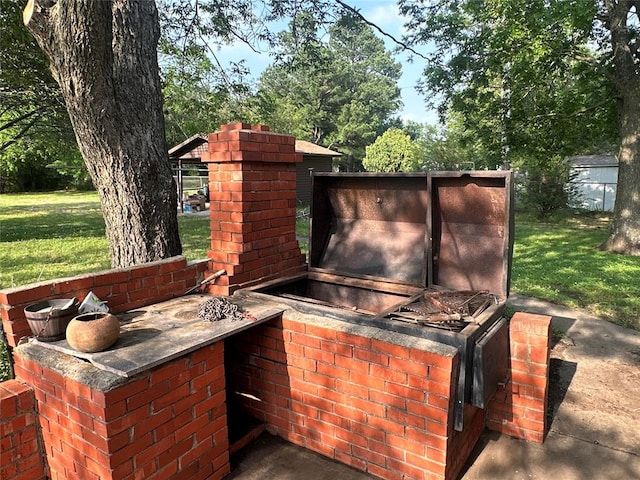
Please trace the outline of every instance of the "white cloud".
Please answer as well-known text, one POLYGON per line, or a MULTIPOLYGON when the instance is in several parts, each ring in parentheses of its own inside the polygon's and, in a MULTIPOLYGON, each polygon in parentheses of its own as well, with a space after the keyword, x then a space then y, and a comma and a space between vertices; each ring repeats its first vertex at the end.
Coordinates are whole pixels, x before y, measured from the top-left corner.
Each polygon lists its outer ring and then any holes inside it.
POLYGON ((363 16, 369 21, 380 27, 383 30, 392 35, 397 37, 406 33, 404 26, 406 19, 400 15, 397 3, 386 0, 382 1, 354 1, 353 6, 360 9, 363 16))

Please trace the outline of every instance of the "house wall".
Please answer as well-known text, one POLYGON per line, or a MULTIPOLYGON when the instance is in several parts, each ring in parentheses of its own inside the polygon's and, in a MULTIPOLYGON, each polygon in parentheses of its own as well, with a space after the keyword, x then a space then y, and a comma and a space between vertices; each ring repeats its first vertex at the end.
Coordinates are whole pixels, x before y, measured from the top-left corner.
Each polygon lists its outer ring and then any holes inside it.
POLYGON ((297 202, 298 206, 309 206, 311 202, 312 192, 310 170, 311 168, 315 172, 332 172, 332 157, 324 157, 304 155, 302 163, 296 164, 296 172, 297 176, 296 183, 296 188, 297 202))
POLYGON ((617 188, 617 184, 618 166, 583 166, 585 167, 573 166, 572 171, 577 177, 572 181, 577 188, 580 197, 578 202, 581 207, 591 210, 612 211, 614 207, 617 188))

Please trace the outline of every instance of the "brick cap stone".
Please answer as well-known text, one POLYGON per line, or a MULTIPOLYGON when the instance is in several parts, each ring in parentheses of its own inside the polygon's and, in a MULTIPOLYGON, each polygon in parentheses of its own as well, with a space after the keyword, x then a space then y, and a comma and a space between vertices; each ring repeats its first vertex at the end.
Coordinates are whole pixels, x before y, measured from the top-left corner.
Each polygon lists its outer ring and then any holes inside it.
POLYGON ((131 381, 131 379, 117 375, 113 373, 98 369, 90 363, 75 357, 30 343, 26 343, 15 348, 14 353, 18 356, 36 363, 74 381, 87 385, 95 390, 105 392, 131 381))
MULTIPOLYGON (((305 313, 299 311, 285 304, 274 302, 274 306, 284 309, 283 318, 340 332, 351 334, 382 341, 404 347, 427 351, 438 355, 452 358, 458 355, 458 349, 454 347, 433 340, 417 337, 379 328, 374 326, 360 325, 323 316, 305 313)), ((235 293, 234 298, 243 298, 241 291, 235 293)))
POLYGON ((510 322, 510 327, 512 331, 518 331, 527 332, 528 334, 541 335, 547 335, 551 325, 552 317, 547 315, 535 314, 523 312, 516 312, 513 316, 510 322))

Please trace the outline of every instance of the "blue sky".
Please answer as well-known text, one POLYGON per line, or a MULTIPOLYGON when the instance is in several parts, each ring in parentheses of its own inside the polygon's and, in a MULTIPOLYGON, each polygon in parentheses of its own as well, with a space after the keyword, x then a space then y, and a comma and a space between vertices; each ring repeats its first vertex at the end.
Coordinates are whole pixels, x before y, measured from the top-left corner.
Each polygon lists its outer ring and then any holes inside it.
MULTIPOLYGON (((402 76, 398 84, 401 89, 403 106, 399 114, 404 120, 410 120, 424 123, 437 124, 437 116, 435 112, 427 109, 423 97, 416 92, 415 87, 424 68, 424 60, 414 56, 412 64, 408 60, 409 54, 398 54, 395 58, 402 66, 402 76)), ((397 4, 392 0, 345 0, 346 3, 360 10, 364 17, 377 25, 383 30, 399 39, 404 32, 403 26, 404 22, 398 11, 397 4)), ((267 53, 256 54, 245 44, 239 42, 235 44, 223 47, 217 54, 223 64, 232 60, 245 59, 254 77, 258 78, 261 72, 272 62, 267 53)), ((396 46, 391 40, 376 32, 385 42, 387 49, 391 50, 396 46)), ((279 28, 286 28, 285 22, 279 28)))
MULTIPOLYGON (((437 113, 426 109, 424 97, 417 93, 415 87, 424 69, 425 61, 419 57, 413 56, 413 63, 408 61, 410 55, 402 53, 395 57, 402 65, 402 76, 399 82, 402 94, 402 99, 404 106, 400 114, 403 119, 432 124, 437 123, 437 113)), ((381 29, 399 39, 406 33, 403 25, 405 20, 399 14, 396 2, 388 0, 348 0, 344 2, 359 9, 363 16, 380 27, 381 29)), ((388 49, 392 50, 397 46, 389 39, 376 32, 385 42, 388 49)), ((417 51, 426 50, 424 48, 417 51)))

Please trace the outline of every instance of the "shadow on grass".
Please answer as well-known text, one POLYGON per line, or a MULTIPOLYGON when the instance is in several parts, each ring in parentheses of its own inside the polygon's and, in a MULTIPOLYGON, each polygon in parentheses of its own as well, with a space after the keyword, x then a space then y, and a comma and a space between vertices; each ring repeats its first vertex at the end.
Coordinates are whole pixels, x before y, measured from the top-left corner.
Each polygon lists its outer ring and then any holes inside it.
POLYGON ((0 242, 11 242, 44 239, 59 239, 85 237, 105 237, 105 226, 101 210, 93 203, 70 203, 55 205, 55 211, 49 211, 36 207, 18 206, 11 209, 11 214, 7 214, 6 208, 2 214, 2 228, 0 232, 0 242))
POLYGON ((640 329, 640 284, 636 280, 640 275, 640 258, 602 252, 597 248, 607 237, 607 229, 597 228, 560 226, 524 223, 517 225, 512 274, 513 290, 522 294, 547 300, 574 308, 578 307, 627 327, 640 329))

